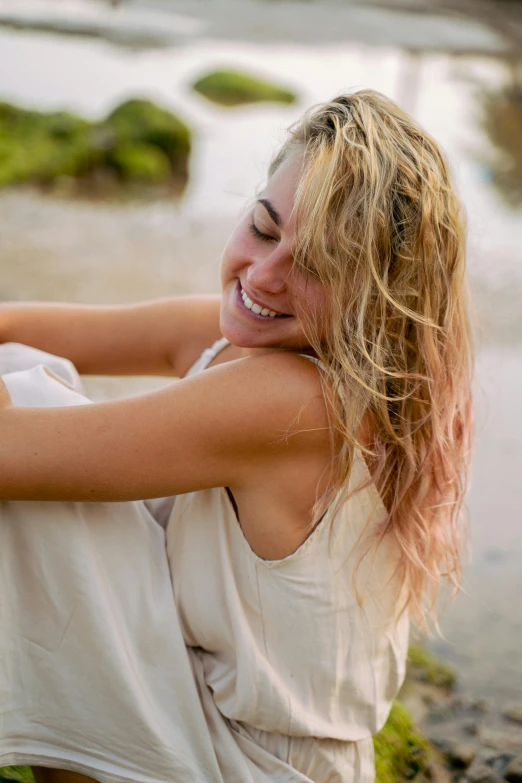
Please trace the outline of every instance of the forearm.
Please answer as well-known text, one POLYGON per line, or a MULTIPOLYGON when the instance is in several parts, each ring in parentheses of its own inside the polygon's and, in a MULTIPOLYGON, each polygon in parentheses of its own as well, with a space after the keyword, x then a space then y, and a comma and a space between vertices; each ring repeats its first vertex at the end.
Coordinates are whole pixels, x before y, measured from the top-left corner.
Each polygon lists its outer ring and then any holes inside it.
POLYGON ((73 304, 28 302, 18 303, 5 303, 0 305, 0 342, 12 342, 21 343, 69 359, 81 374, 102 374, 115 375, 138 374, 171 374, 172 370, 166 346, 162 341, 171 307, 169 299, 135 305, 107 307, 73 304))

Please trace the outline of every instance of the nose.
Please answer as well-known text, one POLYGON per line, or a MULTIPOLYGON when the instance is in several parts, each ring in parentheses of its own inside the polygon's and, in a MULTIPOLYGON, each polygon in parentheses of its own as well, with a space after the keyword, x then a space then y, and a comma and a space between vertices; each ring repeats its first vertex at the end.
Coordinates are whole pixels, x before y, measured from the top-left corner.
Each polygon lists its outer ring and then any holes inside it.
POLYGON ((281 293, 285 290, 290 269, 290 262, 277 253, 277 251, 264 258, 256 260, 251 263, 248 268, 246 278, 251 289, 276 295, 281 293))

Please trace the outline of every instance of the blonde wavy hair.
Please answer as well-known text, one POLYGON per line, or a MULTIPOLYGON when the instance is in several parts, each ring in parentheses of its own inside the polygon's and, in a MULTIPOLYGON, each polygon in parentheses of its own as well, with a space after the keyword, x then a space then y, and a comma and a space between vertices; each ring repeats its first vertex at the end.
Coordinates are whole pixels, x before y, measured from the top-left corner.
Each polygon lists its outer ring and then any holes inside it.
MULTIPOLYGON (((303 313, 309 343, 324 366, 323 384, 331 415, 332 427, 338 441, 333 476, 334 491, 348 485, 356 448, 362 451, 387 510, 386 522, 378 531, 378 539, 391 532, 399 546, 403 606, 421 626, 436 615, 436 600, 442 581, 457 590, 461 583, 462 509, 469 466, 472 424, 471 392, 473 356, 465 265, 465 238, 461 206, 453 188, 446 163, 435 141, 390 99, 372 90, 361 90, 312 109, 290 129, 289 136, 270 166, 270 175, 296 147, 304 151, 303 168, 294 206, 297 223, 293 268, 316 276, 330 293, 322 327, 303 313)), ((325 498, 317 502, 315 521, 324 510, 325 498)))

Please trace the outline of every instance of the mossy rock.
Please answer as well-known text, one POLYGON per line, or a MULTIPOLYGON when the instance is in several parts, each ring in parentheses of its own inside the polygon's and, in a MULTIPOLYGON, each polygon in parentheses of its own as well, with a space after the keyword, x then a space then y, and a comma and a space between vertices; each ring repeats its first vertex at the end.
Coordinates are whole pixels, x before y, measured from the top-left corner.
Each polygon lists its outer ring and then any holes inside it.
POLYGON ((374 738, 376 783, 402 783, 422 776, 428 770, 428 754, 429 742, 415 728, 408 712, 405 707, 396 701, 393 705, 387 721, 383 728, 374 738))
POLYGON ((413 645, 409 647, 408 656, 408 676, 415 681, 427 683, 434 686, 447 689, 451 689, 456 684, 456 672, 452 667, 436 659, 433 655, 423 648, 413 645))
POLYGON ((134 182, 152 185, 168 183, 172 175, 170 163, 166 154, 160 149, 149 144, 123 144, 111 152, 110 162, 122 182, 134 182))
POLYGON ((191 147, 191 135, 187 126, 178 118, 170 112, 147 100, 134 99, 126 102, 116 108, 106 119, 104 127, 115 134, 114 145, 127 144, 145 144, 158 148, 163 151, 174 168, 180 170, 186 170, 186 163, 191 147))
POLYGON ((191 131, 178 117, 149 101, 137 99, 124 102, 100 123, 90 123, 84 119, 68 112, 43 113, 24 109, 7 103, 0 103, 0 187, 23 183, 50 186, 66 179, 77 183, 79 190, 83 187, 117 190, 118 185, 135 184, 134 195, 139 187, 158 186, 171 192, 180 192, 186 183, 191 142, 191 131))
POLYGON ((103 150, 98 149, 89 137, 85 136, 74 139, 65 139, 58 141, 51 136, 42 134, 29 138, 9 138, 0 134, 0 186, 21 183, 50 184, 60 177, 67 176, 81 179, 90 176, 96 169, 105 164, 103 150))
POLYGON ((15 766, 13 767, 8 767, 0 768, 0 781, 14 781, 17 783, 34 783, 34 777, 30 767, 15 766))
POLYGON ((198 79, 193 85, 194 90, 213 102, 223 106, 233 106, 258 102, 277 102, 288 104, 296 102, 296 95, 290 91, 253 76, 234 71, 218 70, 198 79))
POLYGON ((4 102, 0 102, 0 126, 3 133, 11 134, 15 132, 24 136, 34 137, 45 135, 57 139, 69 139, 85 133, 91 127, 91 123, 78 116, 66 111, 47 113, 24 109, 4 102))

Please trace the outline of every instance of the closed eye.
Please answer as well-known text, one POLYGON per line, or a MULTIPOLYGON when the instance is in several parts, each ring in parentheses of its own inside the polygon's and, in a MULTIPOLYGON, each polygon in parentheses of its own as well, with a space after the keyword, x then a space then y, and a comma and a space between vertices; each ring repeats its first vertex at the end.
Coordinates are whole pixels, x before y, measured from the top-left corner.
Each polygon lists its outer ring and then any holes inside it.
POLYGON ((264 241, 278 241, 273 237, 263 233, 258 229, 254 223, 250 223, 250 230, 253 236, 257 239, 264 241))

